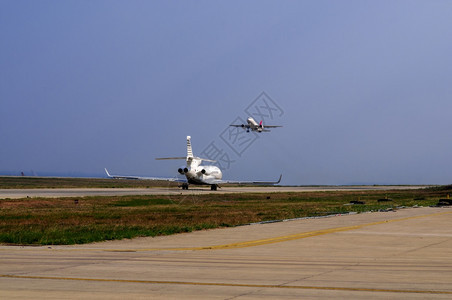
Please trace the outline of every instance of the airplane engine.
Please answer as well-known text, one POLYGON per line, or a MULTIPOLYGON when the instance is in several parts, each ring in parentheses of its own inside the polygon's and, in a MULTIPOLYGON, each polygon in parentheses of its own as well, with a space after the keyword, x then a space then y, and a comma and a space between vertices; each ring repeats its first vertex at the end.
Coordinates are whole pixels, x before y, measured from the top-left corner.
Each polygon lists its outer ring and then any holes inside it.
POLYGON ((179 168, 178 171, 178 173, 182 174, 182 175, 188 172, 189 171, 188 168, 183 168, 185 169, 179 168))
POLYGON ((201 172, 202 174, 206 174, 206 170, 204 169, 202 169, 201 172))

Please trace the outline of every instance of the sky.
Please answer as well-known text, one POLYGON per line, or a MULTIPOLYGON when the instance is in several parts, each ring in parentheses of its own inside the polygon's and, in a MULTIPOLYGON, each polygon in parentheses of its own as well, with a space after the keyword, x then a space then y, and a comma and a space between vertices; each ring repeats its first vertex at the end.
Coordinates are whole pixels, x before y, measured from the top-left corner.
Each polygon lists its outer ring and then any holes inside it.
POLYGON ((452 184, 452 142, 450 131, 452 124, 452 1, 383 0, 241 1, 114 1, 0 0, 0 175, 77 176, 103 177, 105 166, 113 174, 173 177, 184 161, 156 161, 156 157, 182 156, 186 154, 186 136, 190 134, 195 155, 215 157, 222 168, 224 180, 273 180, 283 173, 283 185, 412 184, 452 184), (284 126, 259 134, 234 131, 227 125, 251 115, 267 124, 284 126))

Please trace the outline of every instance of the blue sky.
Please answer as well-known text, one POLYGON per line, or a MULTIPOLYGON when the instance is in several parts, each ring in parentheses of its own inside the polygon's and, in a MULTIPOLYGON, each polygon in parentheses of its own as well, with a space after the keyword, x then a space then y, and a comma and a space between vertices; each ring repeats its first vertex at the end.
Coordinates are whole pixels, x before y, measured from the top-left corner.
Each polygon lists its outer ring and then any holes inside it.
POLYGON ((322 184, 452 184, 452 141, 450 137, 452 102, 452 1, 446 1, 205 1, 0 1, 0 174, 21 174, 80 176, 104 176, 103 168, 108 167, 112 173, 172 177, 183 161, 155 161, 156 157, 185 155, 185 137, 191 134, 194 152, 199 155, 212 142, 233 161, 223 172, 224 179, 272 179, 283 173, 283 184, 299 185, 322 184), (246 108, 263 93, 281 108, 281 115, 264 121, 285 126, 261 135, 238 156, 220 137, 236 117, 247 119, 246 108))

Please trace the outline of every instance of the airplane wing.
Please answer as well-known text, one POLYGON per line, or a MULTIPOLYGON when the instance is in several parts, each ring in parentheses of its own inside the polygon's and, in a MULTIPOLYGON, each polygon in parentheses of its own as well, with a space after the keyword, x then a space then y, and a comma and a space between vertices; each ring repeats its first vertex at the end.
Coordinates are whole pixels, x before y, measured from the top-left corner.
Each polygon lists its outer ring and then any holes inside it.
POLYGON ((236 127, 249 128, 250 128, 250 125, 248 124, 232 124, 228 126, 236 127))
POLYGON ((275 128, 282 127, 284 126, 278 125, 264 125, 264 128, 275 128))
POLYGON ((150 177, 133 176, 123 175, 111 175, 105 167, 105 171, 107 175, 109 178, 120 179, 126 179, 145 180, 159 180, 164 181, 183 182, 187 182, 187 180, 185 179, 174 178, 170 178, 150 177))
POLYGON ((216 179, 208 180, 204 180, 209 184, 222 184, 226 183, 233 184, 243 184, 260 185, 264 185, 279 184, 281 180, 282 176, 282 173, 277 181, 243 181, 223 180, 214 180, 216 179))

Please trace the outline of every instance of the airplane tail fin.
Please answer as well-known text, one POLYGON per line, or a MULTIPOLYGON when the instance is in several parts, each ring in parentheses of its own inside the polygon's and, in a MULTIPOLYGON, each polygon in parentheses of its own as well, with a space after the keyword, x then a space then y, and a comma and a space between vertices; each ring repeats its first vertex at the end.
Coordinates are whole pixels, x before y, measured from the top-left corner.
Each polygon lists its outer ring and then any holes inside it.
POLYGON ((258 126, 257 131, 260 132, 265 131, 264 128, 263 124, 263 120, 261 120, 258 126))
POLYGON ((198 166, 201 162, 202 161, 216 162, 217 161, 198 157, 194 157, 191 143, 191 136, 187 136, 187 156, 185 157, 172 157, 160 158, 156 158, 156 160, 165 160, 182 159, 186 160, 187 164, 187 166, 198 166))
POLYGON ((191 143, 191 136, 187 136, 187 159, 189 158, 193 158, 193 153, 191 143))
POLYGON ((190 161, 194 158, 192 149, 191 142, 190 143, 191 137, 189 136, 187 136, 187 156, 185 157, 172 157, 156 158, 156 160, 168 160, 181 159, 189 161, 190 159, 190 161))

